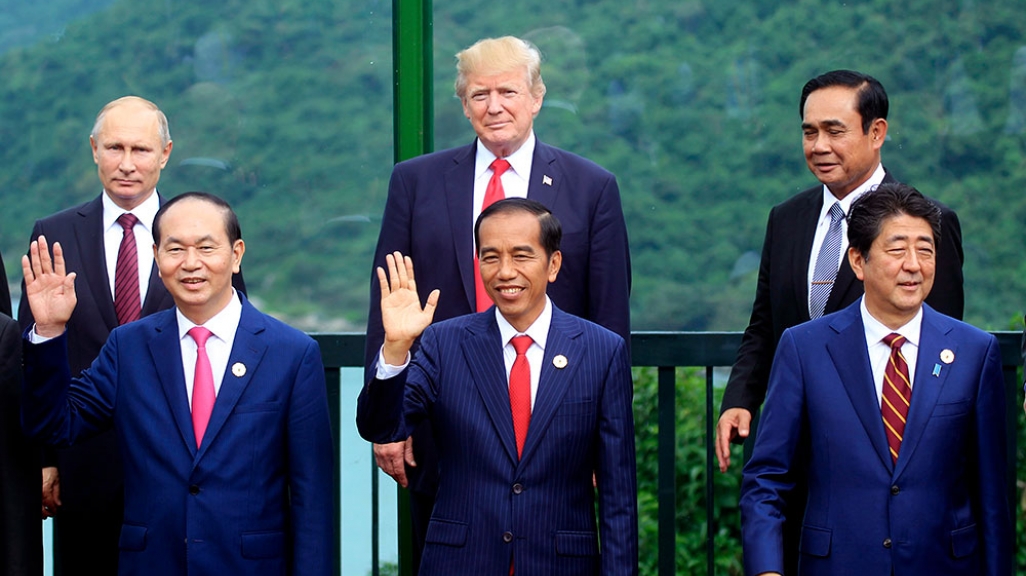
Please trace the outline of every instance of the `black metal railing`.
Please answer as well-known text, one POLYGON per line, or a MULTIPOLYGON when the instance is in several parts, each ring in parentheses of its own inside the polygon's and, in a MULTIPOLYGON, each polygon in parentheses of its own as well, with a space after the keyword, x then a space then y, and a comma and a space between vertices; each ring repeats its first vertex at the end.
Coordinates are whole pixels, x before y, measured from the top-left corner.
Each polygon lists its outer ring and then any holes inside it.
MULTIPOLYGON (((676 501, 675 468, 676 428, 675 416, 676 394, 675 369, 679 367, 705 367, 705 384, 706 457, 705 478, 707 575, 713 576, 715 553, 713 538, 716 533, 713 486, 715 460, 713 430, 718 414, 718 406, 714 405, 713 368, 730 366, 734 361, 741 337, 740 332, 634 332, 632 336, 633 366, 657 367, 658 375, 658 576, 675 575, 675 523, 676 501)), ((360 367, 363 363, 364 334, 313 334, 321 348, 328 385, 335 445, 339 446, 341 425, 338 407, 341 396, 339 369, 345 367, 360 367)), ((1020 343, 1021 335, 1017 332, 993 332, 998 339, 1002 356, 1007 402, 1006 418, 1011 437, 1008 446, 1009 471, 1008 486, 1010 502, 1016 502, 1015 494, 1016 422, 1021 405, 1019 369, 1022 363, 1020 343)), ((378 576, 378 536, 377 483, 372 484, 372 575, 378 576)), ((400 574, 408 574, 408 551, 400 544, 400 574)), ((336 517, 341 525, 340 494, 335 494, 336 517)), ((340 553, 336 542, 336 566, 340 566, 340 553)), ((336 491, 340 485, 340 478, 336 477, 336 491)))

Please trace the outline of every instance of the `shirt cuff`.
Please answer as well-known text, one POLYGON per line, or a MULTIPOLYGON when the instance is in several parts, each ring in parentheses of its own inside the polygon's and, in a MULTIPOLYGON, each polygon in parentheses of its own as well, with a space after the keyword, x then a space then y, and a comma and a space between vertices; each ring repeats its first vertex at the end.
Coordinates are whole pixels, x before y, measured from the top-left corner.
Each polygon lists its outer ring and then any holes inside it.
POLYGON ((381 380, 386 380, 396 376, 406 369, 410 362, 411 358, 410 352, 407 353, 404 363, 398 366, 387 364, 383 357, 383 345, 382 348, 379 352, 377 361, 376 372, 376 379, 381 380))
POLYGON ((44 337, 39 335, 36 331, 36 326, 34 323, 32 327, 28 334, 28 339, 30 343, 35 344, 41 344, 60 336, 60 335, 52 337, 44 337))

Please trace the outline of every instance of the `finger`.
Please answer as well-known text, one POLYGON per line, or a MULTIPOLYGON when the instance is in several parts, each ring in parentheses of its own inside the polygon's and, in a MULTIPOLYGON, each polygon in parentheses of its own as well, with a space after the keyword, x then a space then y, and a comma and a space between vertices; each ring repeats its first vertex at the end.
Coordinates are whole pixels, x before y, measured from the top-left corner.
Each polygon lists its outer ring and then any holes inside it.
POLYGON ((53 258, 54 270, 58 275, 63 276, 66 274, 65 263, 62 246, 59 242, 55 242, 53 246, 53 258))
POLYGON ((406 256, 403 260, 405 267, 405 272, 407 279, 407 285, 411 290, 416 291, 416 285, 413 266, 412 258, 406 256))
POLYGON ((51 257, 49 250, 48 244, 44 236, 40 235, 38 239, 38 250, 41 274, 49 274, 53 272, 53 267, 51 257))
POLYGON ((717 425, 715 441, 716 454, 720 471, 725 473, 730 463, 730 436, 733 428, 730 417, 722 416, 717 425))
POLYGON ((436 310, 438 302, 440 298, 440 290, 435 288, 429 295, 427 301, 425 305, 424 310, 429 316, 429 321, 432 320, 436 310))
POLYGON ((404 288, 409 286, 409 276, 408 278, 404 257, 399 251, 395 251, 393 254, 396 265, 396 269, 397 277, 399 282, 398 287, 404 288))
MULTIPOLYGON (((396 258, 394 254, 388 254, 386 257, 386 262, 390 289, 390 293, 399 289, 397 265, 396 262, 396 258)), ((398 252, 394 253, 398 255, 398 252)))
POLYGON ((376 268, 377 277, 379 282, 380 287, 380 291, 382 299, 390 294, 390 290, 384 268, 380 266, 376 268))
POLYGON ((752 417, 751 413, 747 410, 740 410, 737 416, 737 435, 742 438, 746 438, 749 436, 752 417))
POLYGON ((30 242, 30 249, 29 253, 31 261, 31 269, 33 273, 33 279, 37 279, 41 276, 42 272, 40 257, 38 240, 30 242))
POLYGON ((404 444, 404 460, 406 464, 412 467, 416 467, 417 465, 414 457, 413 444, 413 439, 411 435, 404 444))
POLYGON ((23 255, 21 260, 23 275, 26 284, 29 284, 33 282, 35 278, 35 276, 32 270, 32 265, 30 259, 28 255, 23 255))

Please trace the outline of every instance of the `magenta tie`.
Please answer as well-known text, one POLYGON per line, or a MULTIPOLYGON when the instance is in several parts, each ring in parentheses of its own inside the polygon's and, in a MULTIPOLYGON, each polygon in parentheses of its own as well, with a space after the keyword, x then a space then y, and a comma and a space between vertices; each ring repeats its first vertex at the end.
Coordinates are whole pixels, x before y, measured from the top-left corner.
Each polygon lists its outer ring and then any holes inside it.
POLYGON ((194 377, 192 400, 192 413, 193 425, 197 448, 201 446, 204 433, 208 424, 215 400, 214 382, 211 365, 204 345, 212 334, 207 328, 198 326, 189 330, 188 334, 193 338, 197 345, 197 353, 194 377))
POLYGON ((516 358, 511 369, 509 381, 509 388, 512 416, 518 454, 518 457, 522 455, 523 448, 531 417, 531 377, 530 368, 526 353, 533 341, 529 335, 514 336, 511 342, 516 351, 516 358))
POLYGON ((138 221, 137 217, 130 213, 124 213, 116 220, 123 228, 123 236, 120 244, 115 268, 114 299, 116 313, 119 325, 134 321, 140 317, 141 309, 137 247, 134 232, 134 226, 138 221))
MULTIPOLYGON (((485 196, 482 203, 482 211, 497 201, 504 199, 505 195, 501 180, 502 174, 511 167, 507 160, 497 158, 490 166, 493 172, 486 189, 485 196)), ((475 293, 476 311, 483 312, 492 306, 492 302, 484 287, 477 254, 474 254, 475 293)))

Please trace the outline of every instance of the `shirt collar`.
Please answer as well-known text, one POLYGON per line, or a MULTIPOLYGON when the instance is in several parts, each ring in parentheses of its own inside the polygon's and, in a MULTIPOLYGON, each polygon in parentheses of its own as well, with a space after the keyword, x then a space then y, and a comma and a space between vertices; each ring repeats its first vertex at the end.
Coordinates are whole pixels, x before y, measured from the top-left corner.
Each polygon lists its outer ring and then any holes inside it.
POLYGON ((520 334, 525 334, 531 337, 534 342, 544 351, 552 317, 552 307, 550 299, 546 295, 546 301, 545 306, 539 316, 525 332, 521 333, 516 330, 501 314, 497 306, 494 308, 503 347, 509 344, 512 338, 520 334))
POLYGON ((158 196, 155 190, 145 201, 131 210, 127 211, 114 203, 105 191, 102 195, 103 217, 102 215, 103 230, 108 230, 115 225, 118 218, 124 213, 129 212, 136 216, 138 223, 142 225, 146 230, 152 234, 152 223, 160 205, 158 196))
POLYGON ((923 316, 923 310, 921 305, 914 317, 907 323, 896 330, 892 330, 880 322, 870 314, 866 306, 864 297, 861 297, 860 308, 864 327, 868 344, 872 344, 882 342, 883 338, 892 333, 897 333, 905 337, 906 341, 918 347, 921 331, 921 324, 923 316))
MULTIPOLYGON (((532 129, 528 138, 520 148, 505 158, 509 162, 514 173, 526 180, 530 171, 536 140, 532 129)), ((475 175, 475 180, 484 175, 490 168, 491 164, 497 157, 484 146, 480 139, 476 139, 476 146, 475 175)))
MULTIPOLYGON (((237 293, 233 287, 232 297, 224 308, 202 325, 213 333, 213 335, 226 342, 231 341, 241 319, 242 305, 237 293)), ((197 325, 190 320, 176 307, 175 308, 180 339, 184 339, 189 331, 197 325)))
POLYGON ((820 220, 829 219, 829 210, 835 202, 839 202, 845 215, 847 215, 853 202, 859 197, 865 193, 874 189, 881 184, 886 174, 881 162, 876 168, 872 175, 863 183, 842 199, 838 200, 827 187, 823 184, 823 202, 820 220))

